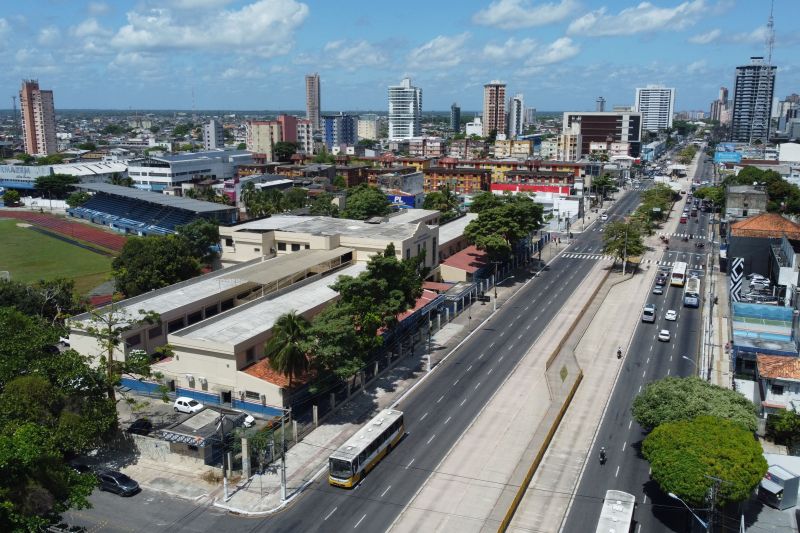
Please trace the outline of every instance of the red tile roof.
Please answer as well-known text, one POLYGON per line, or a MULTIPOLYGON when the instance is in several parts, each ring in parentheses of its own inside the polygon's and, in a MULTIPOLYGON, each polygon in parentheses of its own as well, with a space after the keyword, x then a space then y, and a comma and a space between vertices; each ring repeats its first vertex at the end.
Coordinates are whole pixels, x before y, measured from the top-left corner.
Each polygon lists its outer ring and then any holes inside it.
POLYGON ((422 295, 417 299, 413 308, 408 310, 402 314, 397 317, 398 321, 399 322, 412 315, 416 311, 422 308, 433 300, 438 297, 438 294, 435 292, 427 290, 423 290, 422 295))
MULTIPOLYGON (((289 382, 288 377, 275 371, 270 367, 268 358, 265 358, 243 369, 242 371, 252 376, 278 386, 283 389, 287 388, 289 382)), ((311 378, 310 373, 306 373, 300 376, 294 376, 292 382, 293 387, 307 382, 311 378)))
POLYGON ((800 225, 797 224, 777 213, 764 213, 736 222, 731 225, 731 235, 741 237, 781 238, 784 234, 790 239, 800 239, 800 225))
POLYGON ((785 356, 757 355, 758 376, 765 378, 780 379, 796 380, 800 381, 800 358, 797 357, 785 356))
POLYGON ((473 244, 463 250, 449 257, 440 264, 466 271, 469 273, 473 273, 482 268, 488 264, 488 256, 486 252, 479 250, 473 244))
POLYGON ((425 289, 437 292, 445 292, 453 287, 454 283, 443 283, 439 282, 425 281, 422 286, 423 289, 425 289))

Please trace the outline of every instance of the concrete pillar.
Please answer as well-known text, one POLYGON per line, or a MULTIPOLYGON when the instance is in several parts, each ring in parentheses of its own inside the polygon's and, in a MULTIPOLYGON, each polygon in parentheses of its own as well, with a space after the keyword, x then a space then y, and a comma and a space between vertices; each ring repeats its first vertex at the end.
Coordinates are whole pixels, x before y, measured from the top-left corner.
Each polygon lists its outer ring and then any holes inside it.
POLYGON ((318 427, 318 408, 317 404, 312 406, 312 411, 313 423, 315 428, 318 427))
POLYGON ((363 390, 364 389, 366 384, 365 381, 365 373, 362 369, 360 372, 359 370, 359 376, 360 386, 363 390))
POLYGON ((450 319, 449 317, 450 315, 450 310, 449 308, 445 308, 445 323, 449 323, 450 319))
POLYGON ((330 404, 331 410, 335 408, 336 402, 335 395, 334 393, 330 393, 330 404))
POLYGON ((228 476, 229 480, 233 475, 233 463, 232 459, 233 455, 232 452, 227 452, 227 458, 228 476))
POLYGON ((296 420, 292 420, 292 426, 293 442, 296 444, 298 441, 298 433, 297 422, 296 420))
POLYGON ((440 330, 441 328, 441 314, 439 313, 437 313, 437 330, 440 330))
POLYGON ((347 383, 347 396, 349 399, 351 392, 351 383, 348 378, 347 383))
POLYGON ((375 361, 374 370, 374 376, 377 378, 379 371, 379 361, 377 360, 375 361))
POLYGON ((242 477, 246 479, 250 477, 251 473, 251 468, 249 452, 248 439, 243 437, 241 440, 242 458, 242 477))

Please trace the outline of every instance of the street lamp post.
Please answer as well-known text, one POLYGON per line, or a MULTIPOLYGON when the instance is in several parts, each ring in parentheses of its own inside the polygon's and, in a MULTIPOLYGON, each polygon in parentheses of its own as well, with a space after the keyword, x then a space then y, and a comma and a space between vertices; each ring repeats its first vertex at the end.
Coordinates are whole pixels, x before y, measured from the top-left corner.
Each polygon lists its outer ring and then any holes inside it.
POLYGON ((691 358, 685 355, 680 357, 690 362, 694 365, 696 372, 700 373, 699 372, 699 368, 696 362, 691 358))
POLYGON ((668 495, 672 498, 677 500, 681 502, 694 517, 703 528, 707 531, 709 530, 709 523, 705 522, 699 518, 695 512, 688 506, 688 504, 674 493, 670 492, 668 495))
POLYGON ((494 285, 494 292, 493 307, 493 311, 497 311, 497 295, 498 273, 498 267, 499 261, 493 261, 494 266, 495 264, 494 285))

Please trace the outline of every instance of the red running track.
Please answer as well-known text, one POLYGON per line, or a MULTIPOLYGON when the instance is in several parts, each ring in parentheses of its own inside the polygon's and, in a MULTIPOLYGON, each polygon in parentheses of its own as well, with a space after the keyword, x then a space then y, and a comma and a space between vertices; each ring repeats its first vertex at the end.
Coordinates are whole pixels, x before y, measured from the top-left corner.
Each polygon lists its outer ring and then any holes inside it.
POLYGON ((23 220, 29 223, 49 230, 59 234, 89 243, 95 244, 114 251, 121 251, 126 241, 126 237, 96 228, 83 223, 73 222, 47 214, 25 211, 17 211, 3 208, 0 212, 0 218, 11 218, 23 220))

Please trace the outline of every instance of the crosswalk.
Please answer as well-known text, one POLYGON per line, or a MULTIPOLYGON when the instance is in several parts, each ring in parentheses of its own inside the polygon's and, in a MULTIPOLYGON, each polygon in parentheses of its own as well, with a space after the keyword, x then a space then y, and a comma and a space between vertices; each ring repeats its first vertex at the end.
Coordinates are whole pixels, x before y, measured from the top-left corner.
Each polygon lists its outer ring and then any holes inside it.
MULTIPOLYGON (((595 260, 613 262, 615 257, 606 254, 588 253, 576 253, 569 252, 562 254, 562 258, 585 260, 595 260)), ((660 267, 672 267, 676 261, 648 259, 643 259, 640 264, 651 264, 660 267)), ((705 264, 701 263, 688 263, 688 269, 693 270, 705 270, 705 264)))
POLYGON ((681 238, 686 237, 695 240, 705 240, 707 237, 703 235, 696 234, 680 233, 669 233, 661 232, 657 234, 659 237, 662 236, 670 238, 674 237, 675 238, 681 238))

